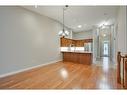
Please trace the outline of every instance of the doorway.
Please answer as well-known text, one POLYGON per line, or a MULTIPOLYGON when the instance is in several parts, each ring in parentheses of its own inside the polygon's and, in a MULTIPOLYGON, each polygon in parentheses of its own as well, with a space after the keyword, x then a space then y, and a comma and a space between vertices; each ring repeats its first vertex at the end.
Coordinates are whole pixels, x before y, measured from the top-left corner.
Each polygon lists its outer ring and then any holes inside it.
POLYGON ((100 55, 101 59, 103 57, 110 57, 108 58, 112 57, 110 55, 111 53, 111 49, 110 51, 111 47, 111 32, 110 27, 106 27, 108 28, 101 29, 100 34, 100 55))
POLYGON ((109 57, 110 53, 110 51, 108 50, 110 50, 109 46, 109 42, 107 41, 105 41, 104 40, 102 49, 103 57, 109 57))

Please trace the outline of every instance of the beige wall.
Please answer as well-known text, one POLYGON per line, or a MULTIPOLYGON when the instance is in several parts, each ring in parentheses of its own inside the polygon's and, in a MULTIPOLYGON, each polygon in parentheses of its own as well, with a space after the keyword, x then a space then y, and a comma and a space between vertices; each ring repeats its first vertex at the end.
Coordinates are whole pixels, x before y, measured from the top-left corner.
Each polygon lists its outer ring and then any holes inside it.
POLYGON ((25 69, 30 67, 55 61, 58 61, 62 59, 61 56, 59 48, 60 44, 58 33, 61 29, 62 28, 60 24, 57 22, 49 18, 32 12, 20 7, 0 7, 0 75, 8 73, 17 71, 18 70, 25 69))
POLYGON ((93 34, 92 30, 90 31, 76 32, 78 33, 73 32, 73 37, 71 38, 76 39, 89 39, 93 38, 93 34))
MULTIPOLYGON (((116 44, 117 48, 116 53, 116 56, 118 51, 122 52, 122 54, 127 54, 127 32, 126 28, 127 30, 126 26, 127 28, 126 19, 126 15, 127 17, 126 12, 127 11, 125 6, 121 6, 119 9, 118 16, 117 22, 118 20, 117 33, 116 37, 117 39, 116 44)), ((122 74, 123 68, 122 69, 123 65, 122 67, 123 64, 121 64, 121 77, 123 78, 122 74)), ((117 58, 116 59, 117 61, 117 58)))
POLYGON ((126 26, 127 28, 126 24, 127 26, 126 21, 126 7, 125 6, 121 6, 118 13, 118 17, 117 22, 118 22, 117 33, 117 51, 122 51, 120 52, 124 53, 126 52, 127 54, 127 32, 126 28, 127 30, 126 26))

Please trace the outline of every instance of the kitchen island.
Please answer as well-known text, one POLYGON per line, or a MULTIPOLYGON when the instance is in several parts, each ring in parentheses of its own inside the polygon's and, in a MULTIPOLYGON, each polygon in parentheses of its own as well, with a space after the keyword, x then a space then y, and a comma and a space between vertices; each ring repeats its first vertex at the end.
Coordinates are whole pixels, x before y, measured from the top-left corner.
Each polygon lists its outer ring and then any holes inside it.
POLYGON ((82 51, 61 51, 63 55, 63 61, 70 62, 79 63, 83 64, 90 65, 92 64, 93 60, 92 61, 93 57, 92 52, 82 51))

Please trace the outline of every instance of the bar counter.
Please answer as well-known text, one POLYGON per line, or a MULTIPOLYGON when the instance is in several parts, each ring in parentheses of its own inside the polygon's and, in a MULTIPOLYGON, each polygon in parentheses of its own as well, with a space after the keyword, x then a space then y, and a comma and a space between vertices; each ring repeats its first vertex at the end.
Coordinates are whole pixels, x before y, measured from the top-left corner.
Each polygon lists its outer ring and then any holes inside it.
POLYGON ((61 51, 63 55, 63 61, 70 62, 79 63, 89 65, 91 65, 93 61, 93 57, 92 52, 84 51, 61 51))

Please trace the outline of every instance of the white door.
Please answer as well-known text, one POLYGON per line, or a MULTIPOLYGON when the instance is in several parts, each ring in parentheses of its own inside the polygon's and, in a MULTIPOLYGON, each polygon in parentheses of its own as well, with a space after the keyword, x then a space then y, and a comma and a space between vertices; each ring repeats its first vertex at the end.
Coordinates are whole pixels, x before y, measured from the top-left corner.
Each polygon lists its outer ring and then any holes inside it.
POLYGON ((108 43, 104 43, 104 50, 103 54, 106 56, 108 56, 108 43))
POLYGON ((103 45, 103 56, 109 56, 109 43, 108 42, 104 42, 103 45))

